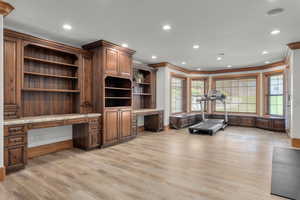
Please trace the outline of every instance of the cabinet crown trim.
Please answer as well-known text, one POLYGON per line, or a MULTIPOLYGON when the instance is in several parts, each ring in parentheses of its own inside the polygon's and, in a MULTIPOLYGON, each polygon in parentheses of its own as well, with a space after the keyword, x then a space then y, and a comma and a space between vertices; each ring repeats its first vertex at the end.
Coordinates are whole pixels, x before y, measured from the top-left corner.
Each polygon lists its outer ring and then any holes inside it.
POLYGON ((10 4, 6 2, 2 1, 0 1, 0 14, 4 16, 7 16, 13 9, 14 11, 14 7, 10 4))
POLYGON ((99 47, 108 47, 113 48, 117 50, 125 52, 131 55, 132 55, 137 51, 128 48, 122 47, 116 44, 109 42, 105 40, 99 40, 94 42, 93 42, 82 46, 82 48, 87 50, 92 49, 99 47))

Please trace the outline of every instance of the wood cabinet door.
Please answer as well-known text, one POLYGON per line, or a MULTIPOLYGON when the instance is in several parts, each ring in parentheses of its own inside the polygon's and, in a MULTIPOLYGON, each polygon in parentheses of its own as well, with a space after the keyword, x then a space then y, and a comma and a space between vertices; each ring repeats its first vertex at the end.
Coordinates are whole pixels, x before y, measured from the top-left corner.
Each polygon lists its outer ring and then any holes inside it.
POLYGON ((92 60, 92 58, 91 57, 83 56, 83 60, 82 63, 83 63, 82 67, 83 67, 81 75, 82 90, 81 95, 80 113, 89 113, 93 112, 92 98, 92 94, 93 86, 92 88, 93 79, 92 60))
POLYGON ((98 131, 93 131, 95 132, 90 132, 89 135, 89 146, 88 144, 89 148, 91 148, 98 147, 100 143, 99 142, 99 135, 98 131))
POLYGON ((27 162, 27 149, 24 144, 23 146, 9 147, 5 149, 4 158, 4 162, 7 172, 11 172, 16 170, 24 168, 27 162))
POLYGON ((121 109, 119 112, 120 128, 120 132, 119 130, 120 135, 120 139, 122 140, 127 139, 127 138, 132 136, 133 135, 132 130, 132 110, 130 109, 121 109))
POLYGON ((105 50, 105 63, 104 70, 105 74, 112 75, 118 75, 119 67, 118 65, 119 61, 118 51, 113 49, 107 48, 105 50))
POLYGON ((120 52, 119 55, 119 72, 121 76, 131 77, 132 71, 132 60, 131 56, 128 55, 128 54, 120 52))
POLYGON ((119 138, 118 134, 119 128, 119 113, 118 109, 107 109, 106 111, 105 109, 104 120, 104 129, 103 144, 106 145, 117 143, 119 138))
POLYGON ((4 40, 4 115, 6 119, 17 118, 20 114, 19 107, 20 109, 21 95, 20 89, 21 85, 21 48, 21 41, 13 38, 5 37, 4 40))

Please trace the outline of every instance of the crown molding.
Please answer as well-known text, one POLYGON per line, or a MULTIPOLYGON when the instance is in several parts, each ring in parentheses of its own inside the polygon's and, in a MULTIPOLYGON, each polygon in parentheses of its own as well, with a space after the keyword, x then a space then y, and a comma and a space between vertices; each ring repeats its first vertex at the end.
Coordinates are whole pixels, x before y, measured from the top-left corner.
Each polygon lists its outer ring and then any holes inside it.
POLYGON ((281 61, 280 61, 265 65, 250 67, 241 68, 227 69, 218 70, 206 71, 200 70, 202 71, 191 70, 180 67, 167 62, 163 62, 154 64, 150 64, 148 65, 154 68, 166 67, 189 74, 216 74, 227 73, 240 72, 251 71, 264 70, 280 66, 285 65, 287 65, 286 64, 285 60, 281 61))
POLYGON ((82 46, 83 49, 87 49, 88 50, 93 49, 98 47, 102 47, 102 46, 116 49, 121 51, 126 52, 131 55, 133 55, 136 51, 133 50, 128 48, 123 47, 113 43, 109 42, 105 40, 100 40, 93 42, 82 46))
POLYGON ((10 4, 6 2, 2 1, 0 1, 0 15, 7 16, 13 9, 14 11, 14 7, 10 4))
POLYGON ((300 49, 300 42, 295 42, 293 43, 289 43, 287 46, 291 49, 293 50, 300 49))

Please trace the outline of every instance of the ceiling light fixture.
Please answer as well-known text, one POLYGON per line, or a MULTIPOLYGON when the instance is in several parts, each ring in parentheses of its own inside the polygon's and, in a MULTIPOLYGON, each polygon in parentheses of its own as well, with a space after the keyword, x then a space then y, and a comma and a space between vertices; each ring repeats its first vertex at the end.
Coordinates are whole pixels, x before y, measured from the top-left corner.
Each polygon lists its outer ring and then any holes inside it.
POLYGON ((157 56, 153 55, 152 58, 153 59, 157 59, 157 56))
POLYGON ((71 30, 72 28, 72 26, 68 24, 64 24, 63 27, 64 30, 71 30))
POLYGON ((194 45, 193 46, 194 49, 199 49, 200 46, 196 44, 194 45))
POLYGON ((229 68, 230 68, 233 66, 231 65, 226 66, 229 68))
POLYGON ((276 9, 272 9, 267 12, 267 15, 270 16, 274 16, 278 15, 283 12, 284 12, 284 9, 282 8, 274 8, 276 9))
POLYGON ((123 47, 127 48, 128 46, 128 44, 124 43, 123 42, 122 47, 123 47))
POLYGON ((187 62, 182 62, 182 65, 185 65, 186 63, 187 62))
POLYGON ((222 57, 217 57, 217 60, 220 61, 222 60, 222 57))
POLYGON ((270 64, 270 61, 265 61, 265 64, 270 64))
POLYGON ((278 35, 281 31, 278 29, 273 29, 275 30, 271 31, 271 35, 278 35))
POLYGON ((171 25, 170 25, 166 24, 168 25, 163 25, 162 29, 163 27, 163 30, 167 31, 172 29, 171 25))
POLYGON ((263 55, 269 54, 269 52, 265 50, 262 52, 262 56, 263 55))
POLYGON ((198 71, 202 70, 200 69, 202 68, 197 68, 198 71))

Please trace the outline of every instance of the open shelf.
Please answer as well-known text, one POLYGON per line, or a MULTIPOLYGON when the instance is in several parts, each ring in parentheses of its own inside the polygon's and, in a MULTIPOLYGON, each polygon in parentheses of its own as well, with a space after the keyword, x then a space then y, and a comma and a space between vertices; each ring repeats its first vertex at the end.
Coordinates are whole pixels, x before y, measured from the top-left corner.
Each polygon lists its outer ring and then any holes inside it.
POLYGON ((47 63, 59 65, 63 66, 74 67, 78 67, 78 65, 65 63, 61 62, 54 61, 43 59, 37 58, 26 56, 24 56, 24 59, 30 60, 34 61, 47 63))
POLYGON ((149 85, 150 87, 151 83, 139 82, 135 82, 135 84, 140 85, 145 85, 145 86, 149 85))
POLYGON ((59 89, 53 89, 37 88, 25 88, 21 89, 24 91, 39 92, 54 92, 69 93, 78 93, 81 91, 79 90, 75 90, 59 89))
POLYGON ((34 43, 29 43, 24 46, 24 58, 22 98, 23 116, 37 116, 42 115, 65 114, 78 113, 79 111, 80 94, 79 73, 80 73, 79 66, 79 60, 76 54, 70 53, 57 49, 48 48, 34 43))
POLYGON ((151 96, 153 94, 149 93, 133 93, 133 95, 138 95, 147 96, 151 96))
POLYGON ((118 90, 127 90, 131 91, 131 88, 125 88, 111 87, 105 87, 105 89, 118 90))
POLYGON ((78 79, 78 77, 65 76, 61 75, 46 74, 42 73, 34 72, 24 72, 25 75, 32 75, 39 76, 50 77, 57 78, 72 79, 78 79))
POLYGON ((109 76, 105 78, 105 107, 122 107, 131 106, 132 96, 132 91, 131 80, 129 79, 109 76))

